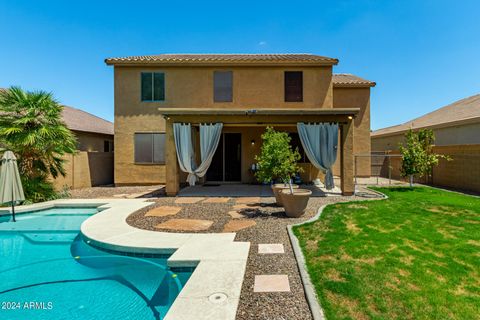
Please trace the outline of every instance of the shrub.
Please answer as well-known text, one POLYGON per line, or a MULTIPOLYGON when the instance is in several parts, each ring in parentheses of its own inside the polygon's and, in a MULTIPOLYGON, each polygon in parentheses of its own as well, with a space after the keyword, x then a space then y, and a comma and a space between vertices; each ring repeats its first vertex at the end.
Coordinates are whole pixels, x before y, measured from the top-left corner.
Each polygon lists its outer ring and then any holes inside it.
POLYGON ((17 158, 19 170, 27 200, 34 202, 49 200, 55 197, 55 191, 49 177, 55 178, 60 175, 65 176, 63 155, 68 154, 74 154, 76 150, 76 140, 73 134, 66 126, 62 119, 63 106, 58 103, 51 94, 43 91, 34 92, 24 91, 18 87, 12 87, 6 90, 0 91, 0 131, 0 143, 1 149, 13 151, 17 158))
POLYGON ((291 139, 288 133, 275 131, 272 127, 267 127, 265 132, 262 135, 262 143, 260 155, 254 156, 258 164, 258 169, 255 175, 259 182, 272 182, 276 179, 280 179, 283 183, 289 183, 294 175, 295 175, 303 170, 296 164, 301 157, 297 149, 293 150, 290 144, 291 139))

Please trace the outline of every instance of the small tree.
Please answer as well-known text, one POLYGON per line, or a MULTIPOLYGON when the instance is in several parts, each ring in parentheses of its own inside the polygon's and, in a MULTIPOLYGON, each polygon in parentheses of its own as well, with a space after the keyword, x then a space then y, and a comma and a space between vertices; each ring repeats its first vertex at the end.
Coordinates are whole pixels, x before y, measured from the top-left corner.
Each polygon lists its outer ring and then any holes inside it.
POLYGON ((25 191, 26 198, 34 202, 48 200, 56 195, 52 183, 48 180, 50 176, 54 178, 60 175, 65 176, 63 155, 68 154, 74 154, 76 150, 76 140, 74 136, 64 123, 61 115, 63 108, 53 97, 51 93, 41 91, 37 92, 27 92, 18 87, 11 87, 10 89, 0 91, 0 142, 0 149, 6 149, 14 152, 18 160, 20 174, 25 191))
POLYGON ((432 130, 427 129, 423 129, 416 132, 410 130, 405 134, 406 144, 405 146, 399 144, 399 147, 402 157, 401 175, 404 177, 409 177, 409 181, 411 188, 413 185, 413 180, 415 175, 422 176, 430 174, 434 166, 438 164, 440 157, 449 160, 451 159, 447 156, 433 153, 433 146, 435 138, 432 130))
POLYGON ((258 169, 254 176, 261 182, 271 182, 276 179, 280 179, 285 184, 289 183, 292 194, 291 180, 293 176, 302 171, 302 170, 297 163, 301 157, 297 149, 293 150, 290 144, 291 139, 288 133, 275 131, 272 127, 267 127, 266 131, 262 135, 262 145, 260 155, 256 155, 255 158, 258 164, 258 169))

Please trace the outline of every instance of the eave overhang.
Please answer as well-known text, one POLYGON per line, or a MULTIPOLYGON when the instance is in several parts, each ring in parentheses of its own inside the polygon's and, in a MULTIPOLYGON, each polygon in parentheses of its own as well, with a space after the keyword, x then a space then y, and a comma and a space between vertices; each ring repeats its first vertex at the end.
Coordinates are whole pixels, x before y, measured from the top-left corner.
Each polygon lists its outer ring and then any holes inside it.
POLYGON ((270 115, 283 116, 316 115, 314 116, 331 115, 351 115, 353 116, 359 113, 360 108, 340 108, 318 109, 244 109, 228 109, 206 108, 164 108, 160 107, 158 109, 162 115, 168 116, 183 115, 202 115, 243 116, 241 115, 250 116, 266 116, 270 115))

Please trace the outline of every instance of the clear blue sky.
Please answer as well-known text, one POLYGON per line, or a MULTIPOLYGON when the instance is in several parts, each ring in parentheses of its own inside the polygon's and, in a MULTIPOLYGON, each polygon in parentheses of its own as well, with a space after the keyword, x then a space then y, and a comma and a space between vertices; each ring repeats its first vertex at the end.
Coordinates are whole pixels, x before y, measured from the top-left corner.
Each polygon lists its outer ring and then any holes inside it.
POLYGON ((0 87, 19 85, 26 89, 41 89, 53 92, 62 103, 82 109, 113 121, 113 69, 103 64, 106 57, 168 53, 313 53, 337 58, 341 61, 334 71, 352 73, 377 82, 377 87, 372 90, 372 130, 400 123, 454 101, 480 92, 480 1, 474 1, 284 1, 193 1, 60 1, 44 1, 0 0, 0 87))

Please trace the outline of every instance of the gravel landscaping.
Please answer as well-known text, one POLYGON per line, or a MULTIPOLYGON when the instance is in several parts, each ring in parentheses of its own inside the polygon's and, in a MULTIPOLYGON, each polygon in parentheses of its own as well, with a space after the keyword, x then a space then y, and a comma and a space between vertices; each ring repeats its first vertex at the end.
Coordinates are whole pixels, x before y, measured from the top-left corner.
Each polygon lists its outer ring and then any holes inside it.
POLYGON ((84 199, 107 198, 125 198, 132 197, 130 198, 145 197, 160 197, 165 195, 164 189, 164 185, 140 186, 132 186, 116 187, 112 185, 110 186, 102 186, 70 190, 70 198, 77 199, 84 199))
POLYGON ((171 219, 196 219, 213 221, 212 225, 207 230, 193 231, 176 231, 168 230, 168 232, 222 232, 226 224, 235 220, 243 220, 254 221, 255 224, 244 229, 237 231, 236 241, 249 241, 251 244, 245 277, 242 289, 240 302, 236 317, 241 320, 252 319, 311 319, 310 311, 306 301, 301 280, 294 255, 287 232, 286 226, 304 221, 312 217, 317 212, 318 208, 326 204, 371 199, 378 195, 366 189, 361 189, 360 196, 346 197, 341 196, 333 197, 312 197, 309 202, 306 213, 303 217, 295 219, 286 218, 283 208, 274 206, 275 198, 262 198, 260 203, 248 204, 254 208, 241 209, 239 213, 243 217, 239 219, 233 219, 229 212, 233 211, 236 204, 236 198, 231 198, 225 203, 209 202, 200 201, 196 203, 175 203, 177 198, 164 197, 152 199, 155 203, 152 207, 135 212, 127 219, 127 223, 135 227, 148 230, 167 231, 154 227, 171 219), (288 275, 291 292, 259 293, 253 293, 255 275, 267 275, 270 274, 283 274, 288 275), (183 209, 175 215, 159 216, 144 216, 152 208, 162 206, 179 206, 183 209), (258 244, 279 243, 284 244, 285 254, 258 254, 258 244))

